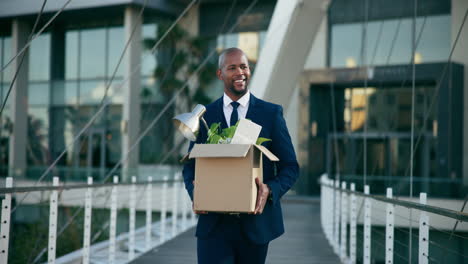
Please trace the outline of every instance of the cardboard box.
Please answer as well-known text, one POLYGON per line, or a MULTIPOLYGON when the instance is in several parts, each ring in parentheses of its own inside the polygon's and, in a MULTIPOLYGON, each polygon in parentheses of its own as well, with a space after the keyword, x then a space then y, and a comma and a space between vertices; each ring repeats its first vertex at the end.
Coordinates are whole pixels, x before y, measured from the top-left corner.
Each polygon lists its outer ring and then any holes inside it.
POLYGON ((195 144, 191 152, 189 158, 195 158, 195 177, 194 200, 194 209, 198 211, 250 213, 254 211, 257 197, 257 187, 255 181, 257 177, 263 182, 262 156, 265 155, 265 157, 272 161, 280 160, 266 148, 258 145, 240 144, 195 144))

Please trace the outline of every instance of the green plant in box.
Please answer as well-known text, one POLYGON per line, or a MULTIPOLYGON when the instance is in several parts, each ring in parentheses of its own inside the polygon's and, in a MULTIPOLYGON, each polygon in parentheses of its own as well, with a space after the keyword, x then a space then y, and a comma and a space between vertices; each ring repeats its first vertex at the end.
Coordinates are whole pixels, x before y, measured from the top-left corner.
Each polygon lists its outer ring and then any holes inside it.
MULTIPOLYGON (((235 125, 221 130, 220 127, 220 123, 212 123, 208 132, 208 137, 206 143, 209 144, 229 144, 231 141, 234 135, 236 130, 239 123, 239 120, 235 125)), ((267 138, 259 137, 256 142, 257 145, 261 145, 263 143, 272 140, 267 138)))

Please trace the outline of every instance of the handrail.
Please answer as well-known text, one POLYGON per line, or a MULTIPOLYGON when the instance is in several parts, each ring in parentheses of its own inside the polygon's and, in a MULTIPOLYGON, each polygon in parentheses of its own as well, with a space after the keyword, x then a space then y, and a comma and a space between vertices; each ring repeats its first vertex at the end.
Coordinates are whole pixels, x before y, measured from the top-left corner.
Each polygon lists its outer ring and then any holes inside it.
POLYGON ((180 182, 183 180, 175 180, 160 180, 146 181, 131 183, 101 183, 89 185, 87 184, 74 184, 70 185, 48 186, 39 186, 31 187, 33 186, 18 187, 4 188, 0 188, 0 194, 5 194, 20 193, 40 191, 68 190, 74 189, 97 188, 119 186, 143 185, 151 183, 159 184, 168 183, 180 182))
POLYGON ((393 198, 389 198, 382 196, 369 194, 369 195, 360 192, 342 189, 320 181, 320 184, 332 189, 338 190, 342 192, 345 192, 349 194, 353 194, 364 197, 372 198, 372 199, 408 208, 415 209, 435 214, 455 219, 459 221, 468 222, 468 213, 461 212, 435 206, 427 205, 423 205, 419 203, 408 201, 401 200, 393 198))

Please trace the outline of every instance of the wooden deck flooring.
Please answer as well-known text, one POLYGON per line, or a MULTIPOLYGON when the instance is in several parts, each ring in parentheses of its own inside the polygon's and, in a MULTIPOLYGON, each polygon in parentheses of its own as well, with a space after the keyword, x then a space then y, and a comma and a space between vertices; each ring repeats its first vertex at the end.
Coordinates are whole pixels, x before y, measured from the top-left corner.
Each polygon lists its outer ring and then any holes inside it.
MULTIPOLYGON (((269 251, 266 263, 271 264, 331 264, 339 263, 338 257, 334 254, 332 249, 329 245, 320 227, 320 211, 318 199, 287 199, 282 203, 284 216, 286 232, 284 235, 270 243, 269 251)), ((194 236, 194 229, 190 229, 176 238, 153 250, 141 256, 132 262, 136 264, 151 264, 155 263, 170 264, 184 264, 197 263, 196 252, 196 240, 194 236)))

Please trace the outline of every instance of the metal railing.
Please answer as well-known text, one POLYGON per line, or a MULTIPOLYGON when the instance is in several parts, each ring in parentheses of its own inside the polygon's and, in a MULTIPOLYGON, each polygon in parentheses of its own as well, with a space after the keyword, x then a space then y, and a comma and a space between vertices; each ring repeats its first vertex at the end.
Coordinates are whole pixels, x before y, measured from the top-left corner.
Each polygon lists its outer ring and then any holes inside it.
MULTIPOLYGON (((47 263, 101 263, 127 263, 153 248, 158 246, 180 234, 196 224, 196 217, 192 209, 190 199, 182 186, 181 173, 177 172, 171 180, 167 175, 161 180, 154 181, 150 176, 145 182, 136 182, 136 176, 132 177, 132 183, 119 183, 118 175, 113 177, 113 183, 93 183, 93 177, 88 177, 87 184, 60 184, 59 177, 54 177, 52 186, 22 187, 13 187, 13 178, 7 178, 5 188, 0 188, 0 193, 6 197, 2 200, 0 246, 0 263, 8 263, 10 239, 11 219, 12 196, 32 192, 39 192, 48 197, 48 204, 49 210, 47 246, 32 262, 40 262, 47 251, 47 263), (57 258, 57 239, 69 224, 78 219, 76 214, 70 218, 66 224, 59 227, 58 218, 62 217, 59 210, 60 198, 65 191, 84 189, 80 210, 84 210, 83 220, 82 248, 57 258), (93 222, 93 198, 103 199, 107 195, 107 200, 100 200, 110 207, 108 222, 104 223, 102 230, 107 229, 109 233, 109 240, 92 245, 96 234, 92 234, 91 226, 103 224, 93 222), (117 235, 117 210, 127 206, 129 214, 128 225, 128 233, 117 235), (145 225, 136 230, 136 212, 137 208, 143 209, 145 213, 145 225), (156 205, 160 206, 160 221, 152 222, 152 215, 156 205), (144 187, 144 192, 137 192, 137 186, 144 187), (144 197, 145 199, 144 205, 139 202, 144 197), (102 191, 107 191, 106 195, 102 195, 102 191), (100 196, 92 194, 101 192, 100 196), (155 191, 156 184, 159 188, 155 191)), ((12 257, 20 252, 10 252, 10 262, 12 257)))
POLYGON ((339 256, 342 263, 361 263, 368 264, 385 259, 383 263, 389 264, 398 263, 468 263, 468 250, 461 247, 450 248, 450 244, 442 244, 429 236, 439 232, 447 237, 446 242, 455 237, 465 243, 468 236, 458 235, 455 231, 459 223, 468 223, 468 214, 463 212, 466 203, 464 203, 460 211, 453 210, 436 206, 427 205, 427 193, 420 193, 419 203, 414 202, 407 199, 394 199, 391 188, 387 188, 386 196, 371 195, 369 185, 364 185, 364 193, 355 191, 355 184, 351 183, 348 189, 348 183, 329 179, 325 174, 320 178, 321 192, 321 225, 325 235, 335 253, 339 256), (412 258, 413 253, 410 245, 405 244, 406 240, 396 236, 396 231, 418 241, 418 254, 412 258), (450 231, 445 231, 430 224, 436 217, 450 219, 450 223, 446 228, 450 231), (377 254, 372 255, 374 246, 382 248, 377 254), (450 260, 446 262, 449 255, 456 256, 457 262, 450 260), (413 234, 411 228, 413 221, 418 231, 413 234), (403 216, 405 210, 410 210, 409 217, 403 216), (419 215, 412 215, 411 210, 418 211, 419 215), (398 253, 394 248, 395 244, 401 249, 398 253), (401 222, 406 222, 409 227, 409 231, 405 229, 406 225, 401 222), (439 251, 437 255, 434 251, 436 247, 439 251), (380 231, 375 228, 386 228, 380 231), (400 252, 403 247, 405 249, 404 253, 400 252), (381 237, 375 238, 376 233, 381 237), (384 220, 378 218, 379 214, 384 220))

